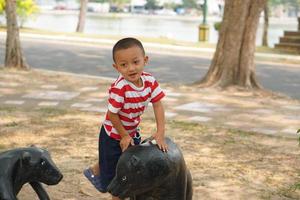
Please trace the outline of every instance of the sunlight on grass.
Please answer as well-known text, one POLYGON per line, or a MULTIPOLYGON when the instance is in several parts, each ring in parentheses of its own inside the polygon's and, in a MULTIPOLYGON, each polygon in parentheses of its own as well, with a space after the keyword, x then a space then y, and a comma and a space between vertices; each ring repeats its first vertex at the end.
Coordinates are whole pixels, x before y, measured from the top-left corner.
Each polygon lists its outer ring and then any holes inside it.
POLYGON ((64 115, 68 112, 64 109, 54 108, 46 107, 44 108, 40 108, 37 110, 42 112, 41 113, 48 116, 53 116, 51 117, 56 116, 64 115))

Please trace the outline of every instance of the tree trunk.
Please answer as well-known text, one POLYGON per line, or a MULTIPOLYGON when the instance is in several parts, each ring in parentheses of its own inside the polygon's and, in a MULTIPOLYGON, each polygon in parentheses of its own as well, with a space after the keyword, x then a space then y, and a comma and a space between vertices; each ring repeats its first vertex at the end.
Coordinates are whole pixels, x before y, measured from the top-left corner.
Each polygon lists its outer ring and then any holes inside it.
POLYGON ((268 36, 269 20, 269 10, 267 2, 266 5, 264 7, 264 26, 263 31, 262 46, 264 46, 268 47, 268 36))
POLYGON ((216 51, 209 69, 204 78, 199 82, 200 86, 211 87, 218 87, 225 88, 229 86, 239 86, 245 88, 261 88, 256 79, 255 70, 254 59, 256 31, 258 26, 259 18, 261 12, 265 5, 267 0, 225 0, 225 7, 221 29, 216 51))
POLYGON ((76 31, 77 32, 83 32, 85 24, 86 14, 88 0, 81 0, 80 3, 81 4, 80 7, 79 17, 77 26, 76 31))
POLYGON ((6 48, 5 61, 5 67, 11 67, 21 69, 28 69, 29 67, 23 57, 22 52, 19 35, 19 28, 17 23, 16 6, 16 0, 6 0, 6 4, 5 8, 7 24, 6 48))

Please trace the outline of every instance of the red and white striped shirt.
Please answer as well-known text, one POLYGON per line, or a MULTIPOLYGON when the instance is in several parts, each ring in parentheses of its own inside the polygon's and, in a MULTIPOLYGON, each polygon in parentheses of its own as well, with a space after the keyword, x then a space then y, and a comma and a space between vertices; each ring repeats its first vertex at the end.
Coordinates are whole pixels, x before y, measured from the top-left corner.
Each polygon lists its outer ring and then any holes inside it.
MULTIPOLYGON (((141 120, 140 116, 142 115, 147 107, 149 102, 154 103, 162 99, 165 95, 158 83, 153 76, 149 73, 143 72, 141 78, 143 82, 143 86, 139 88, 132 83, 128 81, 121 75, 118 78, 111 86, 109 90, 108 110, 113 113, 118 113, 121 121, 124 127, 131 137, 132 137, 136 134, 138 126, 141 120)), ((107 114, 103 124, 106 131, 109 136, 120 141, 121 137, 113 126, 107 114)))

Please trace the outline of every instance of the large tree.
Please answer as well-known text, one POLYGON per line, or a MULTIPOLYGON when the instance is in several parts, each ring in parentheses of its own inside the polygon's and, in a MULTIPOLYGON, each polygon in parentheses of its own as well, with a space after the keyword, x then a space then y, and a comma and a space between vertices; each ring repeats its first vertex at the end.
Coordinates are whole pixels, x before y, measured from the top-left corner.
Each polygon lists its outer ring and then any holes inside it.
POLYGON ((267 0, 226 0, 223 18, 216 50, 212 62, 208 71, 204 78, 199 82, 201 86, 210 87, 216 86, 217 87, 225 88, 229 86, 239 86, 245 88, 262 88, 256 80, 254 60, 256 33, 260 15, 265 5, 267 0))
POLYGON ((87 7, 88 0, 80 0, 80 9, 78 22, 76 30, 76 32, 83 32, 85 24, 86 17, 87 7))
POLYGON ((19 29, 17 21, 16 6, 16 0, 6 0, 5 10, 6 16, 7 31, 6 42, 5 66, 6 67, 12 67, 20 69, 28 69, 29 67, 23 57, 22 50, 20 42, 19 33, 19 29))

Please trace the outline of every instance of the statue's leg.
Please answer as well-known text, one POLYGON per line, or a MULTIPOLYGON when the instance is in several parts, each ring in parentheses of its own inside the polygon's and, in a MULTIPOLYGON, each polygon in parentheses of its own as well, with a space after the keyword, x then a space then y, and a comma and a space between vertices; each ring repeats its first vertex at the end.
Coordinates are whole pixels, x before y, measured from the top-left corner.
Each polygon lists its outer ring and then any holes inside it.
POLYGON ((132 196, 128 199, 131 200, 136 200, 136 197, 134 196, 132 196))
POLYGON ((2 180, 0 180, 0 200, 17 200, 16 195, 14 194, 13 190, 8 181, 2 180))
POLYGON ((187 174, 187 181, 186 196, 186 200, 192 200, 193 192, 192 177, 190 172, 188 169, 187 174))
POLYGON ((50 199, 46 191, 42 185, 41 183, 37 182, 30 182, 30 184, 34 190, 37 194, 40 200, 50 200, 50 199))

